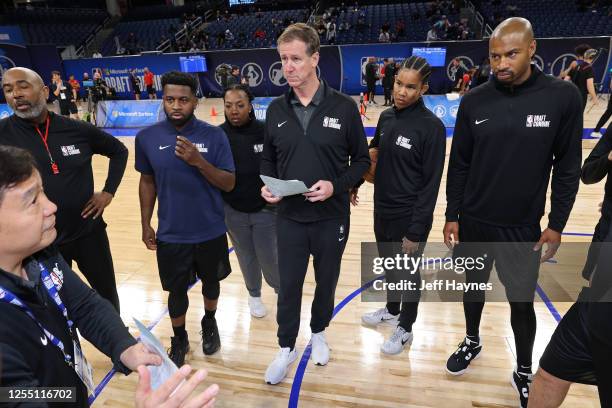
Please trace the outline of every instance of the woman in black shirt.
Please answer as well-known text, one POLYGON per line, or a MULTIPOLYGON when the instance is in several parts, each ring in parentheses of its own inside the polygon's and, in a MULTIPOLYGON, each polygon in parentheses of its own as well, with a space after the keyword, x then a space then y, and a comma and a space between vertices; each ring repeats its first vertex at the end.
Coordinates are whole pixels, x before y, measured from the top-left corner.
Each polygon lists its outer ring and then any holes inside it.
POLYGON ((220 126, 227 135, 233 155, 236 169, 236 186, 230 193, 222 193, 225 203, 225 222, 241 268, 249 295, 248 303, 251 315, 258 318, 264 317, 267 312, 261 298, 262 272, 266 281, 277 294, 279 285, 276 237, 276 209, 265 202, 260 193, 263 183, 260 178, 260 163, 264 137, 264 124, 255 118, 252 104, 253 96, 246 84, 232 84, 225 90, 223 95, 226 121, 220 126))
MULTIPOLYGON (((403 62, 395 78, 393 92, 395 105, 382 112, 370 148, 378 148, 378 158, 374 178, 374 230, 380 257, 393 257, 405 254, 417 259, 421 258, 430 229, 444 165, 446 145, 446 132, 443 123, 425 107, 422 96, 428 89, 427 81, 431 73, 431 66, 422 57, 412 56, 403 62)), ((412 326, 416 319, 421 285, 420 272, 416 270, 386 271, 386 282, 412 281, 415 286, 415 290, 397 291, 387 291, 387 307, 362 315, 362 321, 370 326, 386 321, 399 323, 392 336, 381 346, 381 351, 387 354, 398 354, 413 340, 412 326)))
POLYGON ((592 66, 592 63, 597 54, 597 50, 590 48, 590 46, 583 44, 575 48, 576 56, 576 61, 572 62, 569 69, 566 73, 564 79, 572 81, 578 88, 583 98, 583 109, 585 108, 588 100, 587 96, 590 94, 594 104, 598 103, 594 85, 594 74, 592 66))

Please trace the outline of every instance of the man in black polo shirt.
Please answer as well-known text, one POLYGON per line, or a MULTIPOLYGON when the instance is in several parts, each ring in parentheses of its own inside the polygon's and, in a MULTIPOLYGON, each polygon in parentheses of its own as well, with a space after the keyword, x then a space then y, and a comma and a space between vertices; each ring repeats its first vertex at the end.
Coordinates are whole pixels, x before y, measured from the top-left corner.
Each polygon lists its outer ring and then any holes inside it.
MULTIPOLYGON (((466 281, 471 284, 487 283, 494 263, 510 304, 512 329, 515 337, 517 364, 512 376, 512 385, 518 392, 522 407, 526 407, 532 374, 532 353, 536 331, 536 317, 533 304, 540 263, 553 257, 561 241, 561 235, 570 214, 578 189, 581 160, 582 115, 580 96, 576 88, 567 82, 544 74, 530 62, 536 50, 532 27, 528 19, 510 18, 498 25, 490 38, 489 49, 493 78, 489 82, 473 89, 463 97, 458 111, 448 169, 446 223, 444 229, 444 241, 450 246, 456 242, 461 242, 455 249, 455 256, 486 257, 485 267, 465 271, 466 281), (541 232, 540 221, 545 209, 546 195, 551 174, 551 208, 547 228, 541 232), (543 244, 549 245, 546 252, 540 256, 543 244)), ((454 375, 463 374, 482 349, 479 327, 485 300, 485 290, 472 290, 464 293, 463 305, 466 321, 466 337, 447 361, 447 371, 454 375)))
POLYGON ((278 40, 278 48, 285 76, 291 89, 288 93, 274 100, 269 107, 267 113, 261 171, 265 175, 286 180, 295 179, 303 181, 310 189, 308 193, 283 198, 272 195, 267 186, 262 186, 262 195, 268 203, 279 203, 277 225, 278 255, 280 286, 277 313, 279 343, 281 350, 266 371, 265 381, 276 385, 285 377, 289 366, 296 358, 295 342, 299 331, 302 290, 310 255, 314 258, 316 287, 312 308, 311 328, 312 332, 312 360, 319 365, 326 365, 329 359, 329 351, 324 332, 332 317, 335 290, 339 275, 341 259, 349 234, 349 189, 356 185, 368 168, 370 163, 364 131, 355 102, 350 98, 334 90, 316 76, 320 44, 318 35, 312 27, 299 23, 287 28, 278 40))
POLYGON ((116 287, 113 265, 105 223, 102 217, 104 209, 110 204, 123 176, 127 161, 128 151, 120 141, 89 124, 60 116, 48 111, 46 104, 49 91, 38 74, 27 68, 18 67, 7 70, 2 79, 2 87, 8 103, 14 111, 13 115, 0 121, 0 144, 16 146, 30 151, 36 158, 45 190, 51 200, 58 205, 58 210, 56 227, 58 231, 56 243, 69 266, 74 260, 91 285, 103 297, 107 299, 119 310, 119 300, 116 287), (91 159, 94 154, 101 154, 110 158, 108 177, 102 191, 94 193, 93 173, 91 159))

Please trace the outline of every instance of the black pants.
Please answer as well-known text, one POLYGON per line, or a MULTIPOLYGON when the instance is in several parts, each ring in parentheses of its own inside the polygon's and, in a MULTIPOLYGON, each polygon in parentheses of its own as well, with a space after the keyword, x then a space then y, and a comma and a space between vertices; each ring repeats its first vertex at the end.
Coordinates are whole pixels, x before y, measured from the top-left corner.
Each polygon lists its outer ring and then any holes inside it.
POLYGON ((392 100, 392 85, 391 87, 387 86, 384 87, 384 92, 385 104, 389 103, 390 104, 392 100))
POLYGON ((374 97, 375 99, 376 81, 371 81, 371 80, 366 82, 367 86, 367 91, 368 101, 375 102, 374 97))
POLYGON ((120 309, 119 297, 117 291, 112 257, 111 253, 105 224, 101 223, 92 233, 68 243, 59 245, 59 251, 70 266, 74 260, 89 283, 101 296, 111 302, 111 303, 119 313, 120 309))
MULTIPOLYGON (((407 232, 409 224, 409 218, 391 219, 383 218, 375 213, 374 218, 374 229, 376 241, 378 245, 379 256, 384 257, 394 257, 398 254, 402 255, 401 246, 402 240, 407 232)), ((389 311, 394 314, 400 311, 399 325, 409 332, 412 331, 412 326, 416 320, 417 316, 420 296, 420 290, 418 289, 402 294, 398 293, 387 293, 388 302, 386 306, 389 311), (401 311, 400 304, 397 297, 401 297, 401 311)), ((386 273, 386 278, 387 282, 398 282, 400 279, 415 282, 416 288, 420 288, 421 284, 420 270, 413 271, 393 271, 396 273, 386 273)), ((413 257, 420 258, 424 250, 429 231, 426 235, 420 238, 419 243, 419 247, 413 257)))
MULTIPOLYGON (((514 227, 500 227, 487 224, 465 217, 459 220, 459 230, 460 244, 455 248, 454 255, 473 258, 486 256, 483 269, 466 271, 466 283, 487 283, 494 263, 499 279, 504 286, 511 310, 511 324, 514 333, 517 352, 517 361, 520 366, 530 367, 537 323, 533 304, 539 271, 541 251, 533 251, 533 247, 540 237, 540 225, 514 227)), ((481 317, 485 301, 485 292, 480 290, 471 290, 464 293, 463 303, 466 322, 467 336, 478 336, 481 317)))
POLYGON ((610 94, 606 111, 603 114, 597 123, 594 129, 595 132, 599 132, 601 129, 610 118, 612 115, 612 94, 610 94))
POLYGON ((277 226, 278 257, 280 284, 277 309, 278 335, 280 347, 288 347, 293 348, 299 331, 302 296, 302 291, 310 256, 312 253, 316 285, 313 302, 311 308, 311 321, 310 326, 313 333, 323 332, 329 324, 333 312, 335 291, 340 271, 341 260, 349 234, 349 217, 339 218, 308 223, 302 223, 291 220, 282 216, 278 216, 277 226))

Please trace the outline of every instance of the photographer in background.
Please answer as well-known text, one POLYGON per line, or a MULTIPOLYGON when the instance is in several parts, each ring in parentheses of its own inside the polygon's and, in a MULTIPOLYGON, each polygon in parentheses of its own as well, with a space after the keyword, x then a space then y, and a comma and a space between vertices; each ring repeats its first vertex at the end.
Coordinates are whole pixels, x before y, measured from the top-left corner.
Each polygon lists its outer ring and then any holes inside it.
POLYGON ((78 119, 78 110, 76 106, 76 101, 72 86, 68 82, 64 82, 59 71, 52 71, 52 82, 49 88, 54 100, 58 101, 60 112, 62 116, 68 116, 74 119, 78 119))
POLYGON ((240 72, 240 67, 236 65, 232 65, 231 70, 231 74, 227 79, 227 84, 224 88, 224 90, 235 84, 248 84, 247 80, 243 77, 241 77, 240 72))

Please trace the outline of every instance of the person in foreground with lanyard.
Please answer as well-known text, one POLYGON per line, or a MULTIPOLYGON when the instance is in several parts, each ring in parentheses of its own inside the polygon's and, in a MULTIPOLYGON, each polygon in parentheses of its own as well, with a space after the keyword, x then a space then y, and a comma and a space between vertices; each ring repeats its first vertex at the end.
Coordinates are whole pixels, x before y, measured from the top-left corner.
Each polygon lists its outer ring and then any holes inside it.
MULTIPOLYGON (((138 369, 141 379, 137 391, 138 407, 160 406, 161 402, 168 400, 168 406, 212 406, 218 387, 213 386, 187 403, 186 399, 197 384, 205 378, 205 372, 198 372, 171 397, 168 396, 190 372, 190 367, 184 367, 153 393, 148 383, 150 379, 146 365, 161 365, 161 358, 149 352, 131 336, 113 306, 82 282, 66 263, 54 246, 48 246, 56 239, 55 214, 57 208, 46 196, 43 190, 41 177, 32 155, 24 149, 0 145, 0 387, 9 387, 13 390, 26 390, 35 387, 73 387, 75 401, 71 406, 88 407, 88 394, 94 390, 92 371, 81 350, 77 330, 97 348, 112 359, 116 370, 125 374, 138 369)), ((42 401, 35 406, 54 406, 42 401)), ((1 406, 17 406, 19 402, 14 403, 1 406)))

